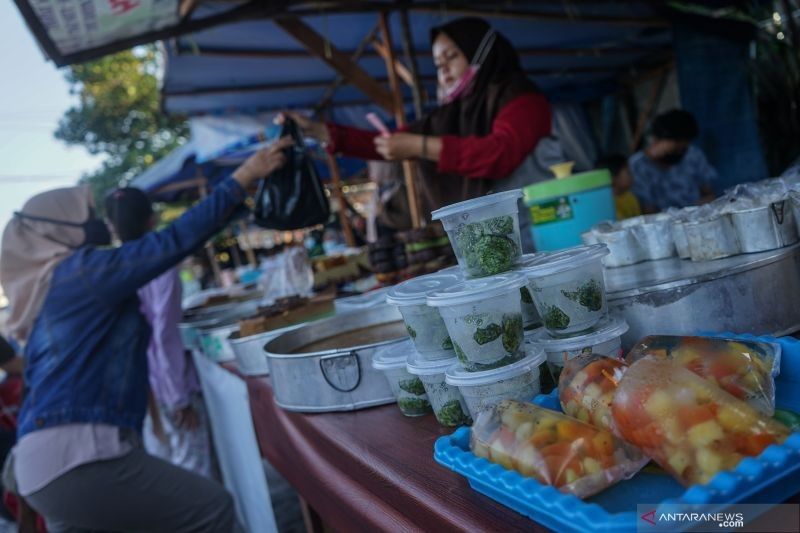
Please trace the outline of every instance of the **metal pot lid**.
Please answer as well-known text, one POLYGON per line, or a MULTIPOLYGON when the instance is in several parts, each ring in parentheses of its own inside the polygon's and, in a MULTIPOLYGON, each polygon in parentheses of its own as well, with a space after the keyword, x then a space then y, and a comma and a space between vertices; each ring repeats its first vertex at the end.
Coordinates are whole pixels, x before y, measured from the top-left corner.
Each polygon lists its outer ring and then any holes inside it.
POLYGON ((529 277, 533 277, 537 278, 576 269, 594 261, 598 261, 611 252, 605 244, 596 244, 578 246, 553 253, 546 256, 543 261, 535 263, 528 267, 518 269, 529 277))
POLYGON ((446 372, 446 383, 450 385, 459 386, 476 386, 487 385, 519 376, 528 372, 546 362, 546 354, 540 347, 533 347, 526 349, 528 354, 525 358, 512 364, 497 368, 478 372, 468 372, 459 364, 452 365, 446 372))
POLYGON ((553 352, 570 351, 589 346, 593 346, 604 343, 624 335, 630 327, 625 320, 618 317, 610 316, 600 321, 594 328, 588 332, 577 336, 566 338, 557 338, 550 336, 545 328, 540 328, 531 332, 526 335, 526 341, 531 344, 542 347, 546 352, 553 352))
POLYGON ((432 220, 437 220, 467 211, 475 209, 481 209, 499 203, 515 201, 524 196, 521 188, 508 191, 487 195, 449 205, 436 210, 431 213, 432 220))
POLYGON ((427 304, 434 307, 439 307, 466 304, 501 295, 525 286, 527 279, 522 274, 514 272, 493 276, 462 281, 441 291, 428 295, 427 304))
POLYGON ((378 370, 387 370, 404 367, 408 358, 413 356, 417 353, 412 340, 408 339, 393 343, 377 349, 373 355, 372 360, 372 367, 378 370))
POLYGON ((450 273, 434 273, 413 278, 397 285, 389 289, 386 298, 386 302, 393 305, 425 305, 427 295, 444 290, 463 281, 463 277, 450 273))

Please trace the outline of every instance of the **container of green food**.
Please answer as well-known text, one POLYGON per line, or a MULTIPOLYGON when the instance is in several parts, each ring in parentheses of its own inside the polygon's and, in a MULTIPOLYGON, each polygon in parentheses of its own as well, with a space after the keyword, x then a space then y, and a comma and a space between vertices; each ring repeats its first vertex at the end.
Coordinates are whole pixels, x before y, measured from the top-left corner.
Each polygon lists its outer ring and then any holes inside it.
MULTIPOLYGON (((542 321, 533 301, 531 293, 527 285, 520 288, 520 292, 523 320, 523 326, 526 331, 531 331, 541 326, 542 321)), ((535 264, 543 262, 550 253, 546 252, 539 252, 541 253, 524 254, 516 270, 524 275, 526 269, 535 264)))
POLYGON ((376 351, 373 356, 372 363, 373 368, 383 371, 397 400, 397 404, 403 414, 410 417, 420 416, 433 412, 423 384, 419 377, 408 372, 406 366, 407 358, 415 353, 414 344, 409 340, 389 345, 376 351))
POLYGON ((458 263, 466 278, 477 278, 495 275, 512 270, 522 257, 518 213, 518 201, 523 195, 521 190, 517 189, 464 201, 444 207, 432 212, 432 219, 441 221, 456 255, 458 263))
POLYGON ((546 354, 548 366, 552 376, 557 381, 567 361, 583 354, 600 354, 619 359, 623 359, 622 337, 629 329, 627 322, 621 318, 610 316, 600 321, 594 328, 585 333, 570 338, 552 337, 545 328, 528 333, 525 340, 526 344, 543 349, 546 354))
POLYGON ((476 372, 511 364, 525 357, 523 342, 524 334, 520 290, 526 284, 526 278, 519 273, 508 273, 495 276, 461 282, 441 291, 435 292, 427 297, 428 305, 438 309, 452 341, 456 355, 466 371, 476 372))
POLYGON ((521 269, 527 277, 529 289, 544 326, 552 336, 567 337, 589 330, 608 314, 602 260, 609 252, 605 244, 595 244, 575 247, 548 255, 544 260, 521 269))
POLYGON ((510 365, 490 370, 479 372, 467 372, 458 365, 449 368, 446 373, 446 384, 458 387, 466 403, 470 415, 474 420, 480 412, 491 408, 503 400, 510 399, 527 402, 540 393, 540 367, 546 360, 545 353, 540 349, 532 348, 528 356, 510 365))
POLYGON ((389 289, 386 298, 387 303, 397 306, 404 320, 408 333, 421 357, 430 360, 449 359, 455 357, 452 341, 437 308, 429 307, 426 302, 427 295, 447 288, 463 281, 461 275, 436 273, 411 279, 389 289))
POLYGON ((459 364, 455 357, 451 359, 435 361, 424 360, 419 357, 411 357, 407 363, 407 369, 410 373, 419 377, 423 384, 437 420, 444 427, 455 427, 472 423, 466 404, 458 388, 458 387, 446 384, 446 371, 451 367, 459 364))

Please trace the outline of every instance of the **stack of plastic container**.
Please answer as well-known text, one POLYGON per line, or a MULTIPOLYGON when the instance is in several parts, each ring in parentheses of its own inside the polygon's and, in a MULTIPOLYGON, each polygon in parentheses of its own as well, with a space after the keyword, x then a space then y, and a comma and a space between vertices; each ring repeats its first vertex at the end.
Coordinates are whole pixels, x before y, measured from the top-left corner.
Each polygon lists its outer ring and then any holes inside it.
MULTIPOLYGON (((445 384, 458 387, 472 417, 505 399, 530 399, 540 391, 539 367, 546 359, 542 350, 534 348, 532 353, 527 353, 524 341, 524 328, 533 318, 523 312, 523 301, 527 280, 525 276, 514 271, 522 260, 517 203, 522 191, 514 190, 451 205, 433 212, 432 219, 442 221, 456 255, 463 280, 430 292, 426 297, 427 306, 438 311, 458 361, 445 370, 445 384)), ((458 275, 451 271, 442 275, 458 275)))
POLYGON ((605 244, 597 244, 576 247, 534 258, 520 266, 518 270, 524 274, 532 300, 543 322, 543 327, 526 335, 528 343, 543 350, 546 354, 549 368, 556 382, 567 360, 584 353, 599 353, 618 357, 622 357, 621 336, 629 329, 626 321, 608 315, 602 260, 609 252, 605 244))

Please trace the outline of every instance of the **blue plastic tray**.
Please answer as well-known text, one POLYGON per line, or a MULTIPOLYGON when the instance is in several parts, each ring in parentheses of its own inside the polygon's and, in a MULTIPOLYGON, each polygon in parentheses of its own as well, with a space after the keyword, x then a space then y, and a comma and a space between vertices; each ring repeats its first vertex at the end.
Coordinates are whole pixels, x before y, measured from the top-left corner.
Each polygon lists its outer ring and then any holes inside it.
MULTIPOLYGON (((462 427, 451 435, 438 438, 435 444, 434 458, 440 464, 466 477, 472 488, 549 528, 559 531, 635 531, 637 518, 636 504, 693 504, 780 503, 800 492, 800 432, 794 432, 784 444, 769 446, 759 457, 743 459, 734 470, 721 472, 705 485, 696 485, 686 489, 665 473, 645 470, 585 501, 492 463, 471 453, 469 449, 470 428, 462 427)), ((781 372, 776 381, 776 403, 778 407, 795 411, 800 410, 800 341, 790 338, 755 337, 751 335, 734 335, 726 333, 718 335, 780 343, 782 347, 781 372)), ((534 403, 550 409, 560 410, 556 391, 550 394, 536 396, 534 403)))

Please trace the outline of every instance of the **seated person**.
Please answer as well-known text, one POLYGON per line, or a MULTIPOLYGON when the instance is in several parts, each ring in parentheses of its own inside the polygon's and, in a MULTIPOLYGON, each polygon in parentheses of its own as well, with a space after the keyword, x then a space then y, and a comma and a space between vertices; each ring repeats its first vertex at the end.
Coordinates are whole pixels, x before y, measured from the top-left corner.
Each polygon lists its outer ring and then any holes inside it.
POLYGON ((616 212, 616 219, 620 220, 637 216, 642 214, 641 208, 638 200, 631 190, 633 181, 625 156, 618 154, 614 154, 603 157, 599 160, 595 166, 597 168, 607 168, 610 172, 612 176, 612 188, 614 197, 616 212))
POLYGON ((672 207, 683 207, 713 201, 714 195, 711 183, 718 175, 700 149, 690 144, 698 133, 697 122, 691 114, 685 111, 675 109, 657 116, 652 125, 650 138, 647 148, 634 154, 629 160, 629 166, 633 179, 633 192, 637 197, 644 213, 653 213, 672 207))

